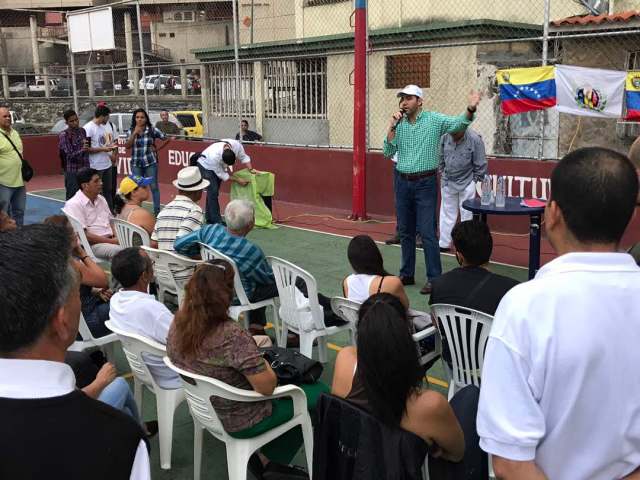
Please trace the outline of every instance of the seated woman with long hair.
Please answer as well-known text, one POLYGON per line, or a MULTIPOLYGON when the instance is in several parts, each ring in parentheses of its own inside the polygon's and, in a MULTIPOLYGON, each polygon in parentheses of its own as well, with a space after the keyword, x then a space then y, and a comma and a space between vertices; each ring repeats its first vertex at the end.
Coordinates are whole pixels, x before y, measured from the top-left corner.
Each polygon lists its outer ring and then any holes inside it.
POLYGON ((107 274, 86 252, 82 246, 78 237, 65 215, 53 215, 45 219, 43 223, 53 225, 57 225, 66 228, 72 240, 73 249, 72 254, 74 263, 81 275, 80 297, 81 301, 81 310, 86 323, 94 337, 101 337, 111 333, 104 324, 109 318, 109 301, 112 294, 109 285, 107 274))
MULTIPOLYGON (((152 177, 147 178, 136 175, 130 175, 122 179, 114 201, 114 210, 116 214, 116 218, 129 222, 142 228, 151 236, 155 226, 155 217, 146 209, 142 205, 143 202, 149 200, 151 194, 149 188, 153 181, 152 177)), ((142 240, 138 234, 134 238, 134 244, 142 245, 142 240)), ((151 248, 157 248, 157 241, 151 240, 151 248)))
POLYGON ((383 292, 395 295, 405 307, 409 308, 409 301, 400 278, 389 274, 384 268, 382 255, 373 239, 366 235, 358 235, 350 241, 347 252, 348 260, 354 272, 343 280, 343 292, 345 297, 356 302, 361 303, 374 294, 383 292))
MULTIPOLYGON (((422 389, 423 376, 405 307, 394 294, 380 293, 368 298, 360 308, 357 329, 358 347, 345 347, 337 355, 333 379, 332 393, 366 410, 387 425, 396 426, 413 433, 428 443, 431 456, 445 460, 443 468, 469 471, 476 467, 482 471, 482 455, 478 445, 479 439, 475 430, 475 414, 480 391, 475 387, 467 387, 458 392, 450 405, 442 394, 435 391, 422 389), (464 405, 462 414, 456 410, 456 405, 464 405), (480 464, 469 467, 466 456, 471 461, 480 464), (460 462, 465 457, 465 462, 457 466, 451 462, 460 462)), ((455 478, 484 478, 464 475, 455 478)))
MULTIPOLYGON (((238 388, 255 391, 264 395, 272 394, 277 385, 277 378, 271 367, 263 358, 253 337, 227 314, 234 296, 233 282, 234 272, 231 264, 222 260, 212 260, 198 266, 186 286, 183 304, 176 314, 168 335, 167 352, 171 360, 179 367, 194 373, 211 377, 238 388)), ((294 412, 291 398, 246 403, 212 397, 212 403, 224 428, 231 436, 239 438, 250 438, 269 430, 289 420, 294 412)), ((292 460, 302 443, 301 429, 296 428, 263 447, 262 452, 269 460, 286 465, 292 460)), ((317 398, 321 393, 330 390, 322 382, 311 385, 302 385, 310 409, 314 409, 317 398)), ((254 457, 250 463, 253 473, 261 466, 254 457)))

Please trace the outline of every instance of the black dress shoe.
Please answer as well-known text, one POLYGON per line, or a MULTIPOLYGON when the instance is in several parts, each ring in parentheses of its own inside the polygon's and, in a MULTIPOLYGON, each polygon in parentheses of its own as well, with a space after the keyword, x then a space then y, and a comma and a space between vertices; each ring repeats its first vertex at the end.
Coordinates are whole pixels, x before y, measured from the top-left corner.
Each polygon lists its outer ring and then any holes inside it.
POLYGON ((451 253, 451 249, 447 247, 440 247, 439 249, 441 253, 451 253))
POLYGON ((415 280, 413 276, 408 277, 402 276, 400 276, 400 279, 403 285, 407 286, 408 285, 415 285, 415 280))
POLYGON ((386 240, 384 244, 389 245, 400 244, 400 240, 399 235, 398 236, 397 234, 392 237, 386 240))
POLYGON ((424 295, 428 295, 430 294, 432 290, 432 286, 430 282, 427 282, 422 288, 419 293, 424 295))

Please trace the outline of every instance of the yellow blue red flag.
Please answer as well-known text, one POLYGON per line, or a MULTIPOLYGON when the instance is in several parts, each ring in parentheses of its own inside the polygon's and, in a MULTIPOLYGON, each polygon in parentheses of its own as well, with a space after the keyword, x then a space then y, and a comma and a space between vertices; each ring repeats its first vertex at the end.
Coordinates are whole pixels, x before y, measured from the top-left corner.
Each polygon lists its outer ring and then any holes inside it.
POLYGON ((627 73, 625 85, 626 115, 626 120, 640 120, 640 71, 631 71, 627 73))
POLYGON ((553 65, 543 67, 521 68, 498 70, 496 74, 501 100, 501 109, 504 115, 510 115, 535 110, 545 109, 556 105, 556 88, 553 65))

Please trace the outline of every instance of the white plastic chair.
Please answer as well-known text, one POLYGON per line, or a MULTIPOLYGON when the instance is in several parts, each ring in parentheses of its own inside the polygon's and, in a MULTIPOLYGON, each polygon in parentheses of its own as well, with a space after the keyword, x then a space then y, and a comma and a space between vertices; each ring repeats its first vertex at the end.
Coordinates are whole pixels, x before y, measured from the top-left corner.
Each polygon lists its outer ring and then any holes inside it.
MULTIPOLYGON (((276 333, 276 338, 279 338, 280 324, 278 313, 278 308, 275 301, 277 297, 253 303, 249 301, 241 280, 240 274, 235 261, 218 250, 204 243, 200 243, 200 247, 201 257, 204 261, 212 259, 219 259, 224 260, 230 263, 234 270, 234 287, 235 295, 241 305, 232 305, 229 310, 229 316, 237 321, 242 313, 258 309, 264 307, 271 307, 273 314, 273 322, 276 333)), ((244 315, 244 324, 246 330, 249 326, 248 315, 244 315)))
POLYGON ((493 317, 485 313, 448 304, 436 304, 431 306, 431 312, 437 319, 437 327, 440 331, 441 336, 445 337, 450 351, 452 364, 451 378, 448 395, 449 400, 460 389, 468 385, 474 385, 480 387, 485 348, 488 340, 493 317))
POLYGON ((168 366, 181 375, 187 400, 194 423, 194 480, 200 480, 203 436, 204 429, 208 430, 214 437, 225 443, 226 447, 229 480, 247 480, 247 464, 251 455, 261 447, 295 427, 301 425, 309 477, 312 478, 313 431, 310 417, 307 408, 306 396, 303 390, 293 385, 287 385, 276 388, 272 395, 264 396, 256 392, 237 388, 218 380, 189 372, 175 366, 167 356, 163 360, 168 366), (212 396, 240 402, 257 402, 275 398, 290 397, 293 402, 293 417, 288 421, 264 433, 252 438, 242 439, 231 437, 224 429, 210 401, 212 396))
POLYGON ((327 362, 326 337, 345 331, 350 333, 351 344, 355 344, 355 324, 349 323, 344 325, 327 327, 324 322, 323 310, 318 302, 317 282, 311 274, 292 263, 276 257, 266 257, 272 267, 280 299, 281 332, 278 341, 278 346, 286 347, 288 330, 298 334, 300 339, 300 353, 312 359, 313 341, 318 338, 318 359, 323 363, 327 362), (296 301, 296 282, 298 278, 302 279, 307 286, 308 300, 307 306, 299 307, 296 301), (304 317, 310 318, 310 321, 301 321, 304 317))
POLYGON ((84 228, 79 220, 72 215, 68 213, 63 209, 61 209, 64 214, 68 219, 73 229, 77 234, 82 246, 86 253, 88 255, 96 262, 100 261, 104 261, 107 259, 100 259, 95 255, 87 238, 84 228))
POLYGON ((94 337, 89 328, 82 313, 80 313, 78 333, 82 336, 82 340, 76 340, 67 350, 79 352, 91 349, 101 349, 109 361, 114 361, 114 351, 115 343, 119 341, 119 340, 115 334, 110 334, 100 337, 94 337))
POLYGON ((114 218, 113 222, 117 238, 119 243, 123 248, 134 247, 134 239, 136 234, 140 236, 143 246, 150 246, 150 237, 148 233, 144 228, 121 219, 114 218))
POLYGON ((171 469, 172 436, 173 430, 174 413, 179 404, 186 398, 183 388, 171 389, 164 389, 157 384, 143 359, 143 353, 155 355, 160 358, 166 357, 166 349, 164 345, 138 334, 129 333, 115 327, 110 320, 104 323, 122 341, 122 347, 134 377, 134 396, 142 417, 143 397, 144 387, 155 395, 158 421, 160 453, 160 463, 162 469, 171 469))
POLYGON ((174 271, 196 266, 203 262, 200 260, 194 260, 172 252, 163 250, 156 249, 146 246, 140 247, 145 251, 154 262, 154 275, 159 288, 159 301, 164 303, 164 294, 168 292, 178 297, 178 304, 181 305, 184 295, 184 287, 190 278, 178 278, 174 275, 174 271))
MULTIPOLYGON (((420 364, 424 365, 441 355, 441 342, 439 333, 434 326, 430 326, 412 335, 413 339, 417 346, 420 357, 420 364), (431 336, 435 336, 435 350, 423 355, 421 353, 420 342, 431 336)), ((343 297, 333 297, 331 300, 332 311, 342 319, 349 322, 353 325, 353 331, 356 332, 359 310, 361 304, 343 297)), ((413 315, 422 314, 427 315, 426 313, 412 310, 410 309, 408 314, 413 315)))

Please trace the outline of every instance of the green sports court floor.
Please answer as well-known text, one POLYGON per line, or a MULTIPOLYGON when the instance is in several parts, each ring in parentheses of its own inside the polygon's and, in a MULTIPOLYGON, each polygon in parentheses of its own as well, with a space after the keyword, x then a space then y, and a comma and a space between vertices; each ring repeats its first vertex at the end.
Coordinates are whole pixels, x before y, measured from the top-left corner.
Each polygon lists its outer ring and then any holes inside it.
MULTIPOLYGON (((346 255, 349 238, 325 233, 283 226, 275 230, 253 230, 248 238, 260 246, 268 256, 280 257, 298 265, 312 274, 317 279, 319 291, 328 296, 341 295, 341 281, 350 271, 346 255)), ((151 466, 153 479, 193 479, 193 427, 186 403, 177 408, 174 423, 172 469, 167 471, 160 469, 159 464, 157 437, 152 440, 151 466)), ((226 459, 224 445, 209 435, 204 436, 202 479, 223 480, 227 478, 226 459)), ((418 294, 426 275, 421 252, 418 252, 416 277, 417 285, 408 287, 407 291, 412 307, 417 310, 428 310, 427 303, 428 297, 418 294)), ((330 337, 329 361, 326 366, 321 380, 330 385, 333 372, 333 365, 338 348, 348 342, 346 335, 330 337)), ((388 272, 398 272, 400 263, 400 247, 379 244, 388 272)), ((446 394, 447 380, 441 365, 438 361, 428 372, 429 387, 446 394)), ((64 200, 64 189, 38 191, 39 200, 49 199, 50 205, 42 209, 42 217, 46 216, 53 209, 60 209, 59 200, 64 200)), ((515 278, 520 281, 526 281, 527 269, 500 265, 491 265, 491 271, 515 278)), ((145 419, 155 419, 155 400, 152 394, 146 393, 142 412, 145 419)), ((442 255, 443 271, 455 268, 457 264, 453 255, 442 255)), ((120 373, 125 375, 130 369, 119 351, 117 365, 120 373)), ((304 455, 299 452, 294 463, 305 466, 304 455)), ((39 217, 37 209, 30 214, 35 222, 39 217)))

